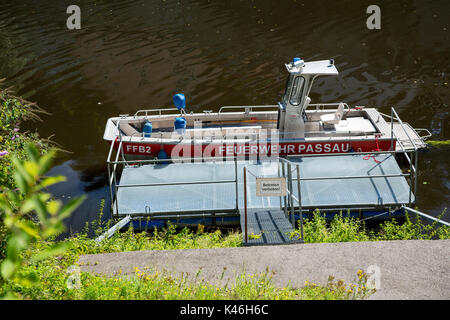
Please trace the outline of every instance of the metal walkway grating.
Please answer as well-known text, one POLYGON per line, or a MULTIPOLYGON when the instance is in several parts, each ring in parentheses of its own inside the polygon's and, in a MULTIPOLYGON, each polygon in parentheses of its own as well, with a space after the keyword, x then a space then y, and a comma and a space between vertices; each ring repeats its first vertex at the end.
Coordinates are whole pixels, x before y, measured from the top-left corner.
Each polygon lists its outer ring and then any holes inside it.
MULTIPOLYGON (((235 168, 233 162, 216 163, 212 162, 196 163, 183 163, 163 165, 145 165, 137 167, 128 166, 124 168, 117 191, 117 202, 113 205, 114 214, 119 216, 164 213, 178 213, 182 215, 188 213, 223 212, 237 212, 244 208, 243 197, 243 167, 247 166, 248 170, 260 177, 274 177, 279 175, 279 161, 266 162, 240 161, 237 164, 238 184, 238 208, 236 208, 236 186, 235 182, 215 184, 191 184, 197 181, 235 180, 235 168), (151 186, 144 186, 153 183, 164 183, 167 185, 151 186), (136 187, 121 187, 128 184, 136 184, 136 187), (177 182, 187 182, 180 185, 169 185, 177 182)), ((337 156, 302 158, 290 158, 294 165, 300 164, 300 178, 324 177, 319 180, 301 180, 302 208, 307 209, 326 208, 379 207, 398 206, 409 203, 410 188, 404 176, 376 177, 371 176, 402 174, 393 155, 381 154, 376 156, 378 163, 372 158, 365 160, 363 156, 350 154, 345 156, 337 156), (336 179, 327 179, 332 177, 364 175, 369 178, 336 179)), ((254 176, 249 176, 247 182, 248 208, 255 210, 264 209, 269 210, 280 209, 280 197, 256 197, 256 182, 254 176)), ((293 194, 297 195, 297 183, 293 184, 293 194)), ((293 179, 297 179, 297 173, 293 171, 293 179)), ((413 193, 410 201, 415 201, 413 193)))
POLYGON ((285 216, 284 212, 280 210, 262 210, 252 210, 247 213, 247 223, 248 241, 245 243, 245 216, 243 211, 240 212, 240 219, 244 245, 276 245, 285 244, 302 243, 297 237, 290 239, 289 235, 294 230, 291 224, 285 216))

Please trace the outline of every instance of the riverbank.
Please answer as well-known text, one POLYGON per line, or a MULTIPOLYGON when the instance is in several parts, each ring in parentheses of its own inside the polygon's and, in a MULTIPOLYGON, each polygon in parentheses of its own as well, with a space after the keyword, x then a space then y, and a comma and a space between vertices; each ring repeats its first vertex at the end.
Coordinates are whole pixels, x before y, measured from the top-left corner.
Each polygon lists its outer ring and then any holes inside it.
MULTIPOLYGON (((408 219, 401 223, 394 220, 386 221, 376 230, 367 230, 362 223, 355 219, 339 216, 329 223, 317 212, 314 217, 305 221, 304 229, 306 244, 266 247, 242 247, 242 233, 235 231, 224 233, 219 230, 205 231, 203 226, 193 229, 178 229, 173 226, 163 230, 148 232, 134 232, 131 228, 99 243, 85 233, 75 235, 61 242, 68 249, 63 253, 35 264, 30 257, 54 245, 53 241, 38 241, 24 253, 25 263, 20 273, 25 275, 34 273, 40 279, 38 283, 28 286, 13 281, 3 285, 0 290, 9 290, 20 293, 23 298, 43 300, 70 299, 252 299, 358 299, 374 297, 378 299, 437 298, 448 295, 448 288, 439 284, 438 277, 445 277, 445 271, 448 265, 448 240, 416 240, 421 239, 449 239, 449 227, 439 227, 408 219), (377 297, 368 286, 369 266, 379 267, 383 281, 388 283, 377 297), (419 289, 411 291, 406 283, 407 278, 419 289), (389 239, 411 239, 407 241, 385 241, 389 239)), ((110 223, 103 224, 100 219, 92 223, 90 232, 99 235, 109 227, 110 223)))
POLYGON ((242 274, 253 275, 269 271, 273 285, 279 288, 301 288, 310 282, 325 287, 330 276, 347 283, 355 283, 359 280, 355 270, 363 270, 376 280, 376 292, 367 298, 372 299, 450 299, 450 276, 447 269, 450 264, 450 240, 440 240, 428 241, 418 240, 396 241, 328 243, 301 244, 278 246, 230 248, 124 252, 81 256, 79 262, 82 271, 112 277, 134 275, 137 269, 143 272, 165 272, 179 278, 184 274, 197 275, 197 279, 221 288, 242 274))

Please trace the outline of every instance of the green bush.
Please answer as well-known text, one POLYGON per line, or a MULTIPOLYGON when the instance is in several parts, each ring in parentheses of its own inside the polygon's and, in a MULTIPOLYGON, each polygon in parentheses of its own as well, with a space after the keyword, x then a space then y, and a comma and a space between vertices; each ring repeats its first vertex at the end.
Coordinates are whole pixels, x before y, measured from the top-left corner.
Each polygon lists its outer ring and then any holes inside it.
MULTIPOLYGON (((324 215, 316 210, 311 218, 304 220, 304 243, 348 242, 357 241, 403 240, 408 240, 415 239, 419 240, 450 239, 450 227, 440 224, 436 221, 429 224, 424 223, 419 216, 416 216, 414 222, 406 211, 405 218, 401 223, 398 219, 394 219, 383 221, 375 230, 367 230, 363 221, 341 214, 335 215, 331 222, 327 222, 324 215)), ((298 228, 289 236, 300 236, 300 228, 298 228)), ((440 218, 445 212, 444 210, 438 218, 440 218)))
MULTIPOLYGON (((436 221, 430 224, 423 223, 419 215, 415 216, 415 222, 412 221, 410 216, 406 213, 406 220, 402 223, 401 223, 395 219, 385 221, 381 224, 379 232, 373 235, 373 240, 422 240, 445 239, 450 239, 450 227, 440 224, 436 221)), ((438 218, 440 218, 446 212, 444 210, 438 218)))
MULTIPOLYGON (((62 254, 68 246, 65 242, 55 242, 41 250, 36 250, 30 254, 25 254, 33 243, 53 239, 65 230, 63 222, 81 203, 84 197, 75 198, 62 207, 61 201, 52 199, 50 194, 46 193, 44 189, 54 184, 66 180, 63 176, 51 177, 44 177, 45 173, 50 169, 55 151, 51 150, 42 157, 34 145, 28 144, 26 149, 28 161, 20 160, 16 157, 12 158, 15 170, 13 174, 18 191, 9 190, 3 191, 0 195, 0 213, 6 232, 6 254, 0 265, 0 284, 2 288, 6 288, 8 283, 12 282, 23 287, 31 287, 39 280, 38 273, 30 269, 25 273, 20 271, 24 266, 29 264, 33 265, 52 256, 62 254)), ((4 289, 3 293, 8 298, 14 297, 11 291, 4 289)))
POLYGON ((13 189, 17 187, 14 180, 13 175, 12 155, 23 160, 27 159, 26 145, 32 143, 38 146, 41 153, 45 153, 49 147, 49 143, 41 138, 35 133, 24 132, 20 128, 22 121, 31 119, 35 120, 40 118, 36 114, 45 112, 35 104, 24 100, 13 95, 9 89, 0 89, 0 186, 4 188, 13 189))

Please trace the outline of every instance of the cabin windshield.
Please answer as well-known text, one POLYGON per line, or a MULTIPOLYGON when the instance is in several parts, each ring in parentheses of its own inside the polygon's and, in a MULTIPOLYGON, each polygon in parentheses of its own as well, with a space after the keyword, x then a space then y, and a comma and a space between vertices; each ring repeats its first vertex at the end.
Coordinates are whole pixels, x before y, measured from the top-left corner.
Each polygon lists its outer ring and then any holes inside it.
POLYGON ((286 106, 289 98, 290 89, 294 78, 292 75, 289 75, 286 81, 285 90, 285 92, 282 98, 282 103, 285 107, 286 106))
POLYGON ((292 86, 290 102, 290 104, 295 106, 299 105, 302 99, 302 96, 303 88, 305 80, 304 78, 299 76, 300 77, 296 77, 292 86))

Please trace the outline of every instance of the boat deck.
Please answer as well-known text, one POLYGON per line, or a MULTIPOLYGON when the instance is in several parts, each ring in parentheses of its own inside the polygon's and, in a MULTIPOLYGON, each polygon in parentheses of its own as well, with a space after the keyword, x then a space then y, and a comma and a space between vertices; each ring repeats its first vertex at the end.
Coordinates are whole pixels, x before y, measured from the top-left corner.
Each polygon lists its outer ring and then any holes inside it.
MULTIPOLYGON (((401 124, 401 123, 394 121, 392 129, 394 135, 394 139, 397 140, 396 146, 395 150, 414 150, 416 146, 416 148, 420 149, 426 147, 427 145, 424 141, 410 124, 406 123, 401 124)), ((391 137, 391 126, 390 122, 385 121, 376 109, 368 108, 364 110, 367 114, 376 124, 381 133, 387 137, 391 137)))

